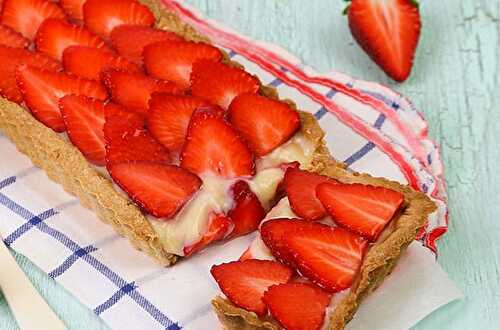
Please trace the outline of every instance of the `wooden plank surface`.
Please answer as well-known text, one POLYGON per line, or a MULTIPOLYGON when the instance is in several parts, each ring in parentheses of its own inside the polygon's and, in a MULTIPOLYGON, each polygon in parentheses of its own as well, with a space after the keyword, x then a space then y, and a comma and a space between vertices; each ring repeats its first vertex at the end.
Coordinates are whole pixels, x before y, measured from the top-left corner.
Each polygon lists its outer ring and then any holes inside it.
MULTIPOLYGON (((391 86, 411 98, 416 106, 424 113, 430 124, 430 134, 440 144, 446 168, 450 206, 450 230, 439 244, 439 262, 466 295, 465 299, 446 306, 422 321, 415 329, 500 329, 500 154, 500 107, 497 102, 500 97, 500 0, 474 0, 420 1, 423 20, 423 32, 412 77, 402 85, 394 84, 373 64, 354 42, 347 28, 346 18, 340 15, 345 2, 338 0, 238 0, 187 0, 209 16, 252 37, 281 45, 321 72, 327 72, 334 69, 362 79, 378 81, 391 86)), ((17 259, 37 288, 71 329, 97 329, 106 328, 98 318, 24 258, 16 254, 17 259)), ((0 329, 16 329, 15 324, 2 296, 0 294, 0 329)))

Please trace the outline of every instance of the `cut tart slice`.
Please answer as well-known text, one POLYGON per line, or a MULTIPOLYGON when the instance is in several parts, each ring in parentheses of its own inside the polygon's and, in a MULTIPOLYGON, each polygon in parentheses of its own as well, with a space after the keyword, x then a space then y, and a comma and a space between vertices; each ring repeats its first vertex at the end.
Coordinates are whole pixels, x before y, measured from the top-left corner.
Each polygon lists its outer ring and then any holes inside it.
MULTIPOLYGON (((245 327, 256 329, 342 329, 351 318, 366 294, 376 289, 395 265, 400 255, 413 240, 435 207, 426 196, 398 183, 379 178, 373 178, 367 175, 349 172, 331 160, 323 166, 320 174, 289 168, 285 176, 285 186, 296 180, 296 184, 311 187, 304 190, 301 199, 285 197, 267 215, 260 228, 260 234, 240 258, 241 265, 251 260, 266 260, 275 261, 294 269, 297 275, 288 284, 269 287, 264 294, 264 305, 269 309, 269 313, 261 314, 237 304, 230 295, 214 298, 213 305, 222 323, 229 329, 239 329, 245 327), (318 210, 316 201, 324 205, 323 216, 305 220, 294 212, 301 203, 303 199, 308 199, 307 193, 312 202, 304 203, 318 210)), ((296 192, 292 183, 292 188, 286 191, 294 196, 296 192)))

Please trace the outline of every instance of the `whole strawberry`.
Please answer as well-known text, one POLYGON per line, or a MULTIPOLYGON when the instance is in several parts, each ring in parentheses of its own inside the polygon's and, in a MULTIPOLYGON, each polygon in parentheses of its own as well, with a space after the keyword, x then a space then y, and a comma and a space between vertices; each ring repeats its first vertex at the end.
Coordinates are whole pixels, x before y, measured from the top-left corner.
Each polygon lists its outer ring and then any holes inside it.
POLYGON ((358 43, 379 67, 391 78, 399 82, 405 81, 410 74, 412 68, 414 56, 420 35, 421 25, 418 3, 414 0, 352 0, 346 11, 348 16, 349 26, 352 34, 358 43))

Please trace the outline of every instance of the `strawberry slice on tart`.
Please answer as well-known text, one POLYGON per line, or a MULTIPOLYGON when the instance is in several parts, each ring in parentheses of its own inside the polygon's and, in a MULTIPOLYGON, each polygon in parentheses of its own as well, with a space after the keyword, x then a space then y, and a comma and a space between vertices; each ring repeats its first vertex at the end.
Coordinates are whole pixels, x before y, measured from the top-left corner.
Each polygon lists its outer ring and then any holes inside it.
POLYGON ((189 256, 193 254, 202 250, 210 244, 225 238, 231 231, 233 227, 233 223, 230 218, 223 214, 217 214, 213 213, 209 215, 208 228, 201 238, 196 243, 188 245, 183 248, 184 256, 189 256))
POLYGON ((203 100, 192 96, 180 95, 175 95, 160 93, 153 93, 149 102, 149 109, 147 115, 147 126, 152 135, 169 150, 175 152, 180 152, 184 144, 189 123, 192 115, 195 110, 200 107, 208 104, 203 100))
POLYGON ((257 93, 260 87, 260 84, 258 79, 244 70, 236 67, 227 65, 222 63, 209 60, 199 60, 193 64, 190 80, 191 82, 191 91, 192 95, 197 96, 220 106, 224 109, 227 109, 235 97, 244 93, 257 93))
POLYGON ((148 213, 159 219, 167 220, 172 218, 191 198, 203 183, 198 176, 178 166, 146 161, 130 161, 122 162, 108 163, 107 168, 111 176, 118 186, 126 191, 132 200, 148 213))
POLYGON ((2 24, 0 24, 0 45, 12 47, 17 48, 27 48, 30 44, 30 40, 24 37, 19 33, 7 26, 2 24))
POLYGON ((59 107, 66 127, 66 131, 70 140, 82 153, 88 161, 95 165, 100 166, 105 165, 105 143, 103 130, 105 119, 105 112, 106 106, 103 101, 89 98, 85 96, 67 95, 59 100, 59 107))
POLYGON ((155 17, 149 8, 135 0, 87 0, 83 6, 83 18, 85 26, 94 33, 106 39, 109 38, 109 35, 114 28, 121 25, 129 25, 152 26, 155 22, 155 17))
POLYGON ((18 32, 28 39, 33 40, 41 24, 47 19, 52 18, 64 20, 67 18, 64 12, 55 2, 48 0, 3 0, 3 5, 0 23, 9 27, 18 32))
POLYGON ((243 261, 236 261, 212 266, 211 273, 224 294, 237 306, 253 312, 260 316, 264 316, 267 312, 267 308, 262 298, 270 286, 287 283, 293 275, 293 270, 284 265, 277 262, 253 259, 243 261))
POLYGON ((190 85, 190 77, 193 64, 197 61, 203 59, 209 61, 219 62, 222 58, 222 54, 219 49, 208 44, 180 40, 178 41, 167 41, 151 44, 145 47, 143 54, 145 68, 149 74, 160 79, 168 80, 174 82, 183 88, 187 89, 190 85))
POLYGON ((256 195, 250 188, 247 182, 243 180, 239 180, 232 185, 231 189, 231 193, 234 203, 233 207, 229 210, 228 215, 234 225, 234 228, 231 233, 231 238, 245 235, 258 229, 261 222, 265 216, 265 211, 256 195))
POLYGON ((246 93, 235 97, 229 108, 229 119, 232 124, 248 142, 251 148, 258 157, 263 156, 267 154, 290 139, 297 131, 300 127, 300 120, 298 112, 291 108, 287 103, 280 101, 271 99, 254 93, 246 93))
POLYGON ((17 67, 16 75, 16 79, 18 87, 22 94, 26 105, 34 116, 45 125, 57 132, 63 132, 66 128, 58 106, 59 99, 66 95, 74 94, 77 95, 83 95, 101 100, 107 99, 107 94, 105 89, 100 83, 70 76, 64 73, 52 72, 25 65, 17 67))
POLYGON ((101 48, 90 47, 86 46, 70 46, 64 50, 62 58, 63 65, 66 72, 86 79, 99 80, 102 71, 108 69, 113 69, 122 70, 133 73, 142 71, 142 68, 138 65, 120 56, 114 54, 101 48))
POLYGON ((16 78, 16 68, 21 65, 27 65, 49 71, 57 72, 62 70, 61 64, 42 53, 36 52, 30 52, 29 50, 21 48, 14 48, 0 45, 0 61, 2 64, 0 67, 0 95, 13 102, 20 103, 23 101, 23 96, 17 85, 16 78))
POLYGON ((186 140, 180 156, 180 162, 181 166, 195 173, 200 174, 210 172, 218 176, 225 178, 250 177, 254 175, 255 169, 254 156, 244 141, 230 124, 224 119, 217 116, 209 112, 203 112, 194 116, 191 120, 188 128, 186 140))
POLYGON ((143 51, 146 46, 157 42, 166 41, 179 41, 183 39, 173 32, 161 30, 153 27, 137 25, 119 25, 112 30, 110 34, 110 42, 114 49, 122 56, 138 64, 142 64, 143 60, 143 51))
POLYGON ((169 151, 160 144, 145 128, 145 119, 141 116, 127 109, 116 106, 107 110, 103 131, 106 145, 106 161, 107 165, 115 163, 134 161, 147 161, 166 164, 171 163, 171 157, 169 151))
POLYGON ((273 285, 264 293, 263 300, 265 304, 269 309, 270 313, 285 329, 296 330, 318 330, 322 327, 325 317, 327 308, 330 303, 332 297, 330 293, 314 285, 306 283, 284 283, 286 284, 273 285))
POLYGON ((71 46, 78 45, 99 48, 111 52, 111 50, 102 39, 83 27, 71 24, 59 19, 46 19, 41 25, 36 36, 36 48, 41 52, 45 53, 56 60, 61 61, 64 50, 71 46))
POLYGON ((338 224, 365 237, 371 241, 376 240, 382 231, 393 218, 404 202, 404 196, 399 192, 382 187, 358 184, 339 184, 323 183, 317 186, 316 194, 319 199, 333 219, 338 224))
POLYGON ((286 172, 284 178, 284 185, 286 194, 288 197, 292 210, 300 217, 306 220, 313 221, 319 220, 325 217, 327 213, 322 203, 316 196, 316 189, 319 184, 326 182, 336 183, 336 181, 330 178, 314 173, 296 168, 289 168, 286 172))
POLYGON ((147 76, 141 73, 136 73, 113 69, 102 71, 101 79, 109 91, 113 101, 141 114, 146 115, 152 93, 157 92, 172 94, 182 94, 183 90, 173 83, 168 81, 160 80, 147 76))

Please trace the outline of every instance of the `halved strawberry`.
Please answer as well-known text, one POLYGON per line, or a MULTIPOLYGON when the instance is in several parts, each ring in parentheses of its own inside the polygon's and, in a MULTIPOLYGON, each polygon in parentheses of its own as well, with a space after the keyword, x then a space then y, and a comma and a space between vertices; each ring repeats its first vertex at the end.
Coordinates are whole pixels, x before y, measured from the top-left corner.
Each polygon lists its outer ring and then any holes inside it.
POLYGON ((229 108, 229 119, 232 124, 242 135, 248 142, 251 148, 257 156, 263 156, 267 154, 290 139, 290 138, 300 127, 300 118, 298 112, 284 102, 272 99, 253 93, 246 93, 238 96, 233 100, 229 108))
POLYGON ((293 256, 287 248, 285 242, 285 237, 291 233, 305 227, 310 227, 313 223, 301 219, 275 218, 267 221, 263 223, 260 229, 260 234, 264 243, 269 249, 275 258, 288 265, 294 267, 294 263, 293 256))
POLYGON ((197 61, 203 59, 216 62, 222 60, 222 55, 219 49, 210 45, 204 43, 200 43, 178 40, 180 41, 167 41, 151 44, 144 48, 143 56, 145 68, 149 74, 158 78, 175 82, 180 86, 187 89, 190 84, 190 77, 193 64, 197 61))
POLYGON ((149 105, 149 110, 147 116, 147 126, 153 136, 169 150, 179 152, 183 147, 186 136, 187 129, 193 112, 199 107, 206 104, 203 100, 190 96, 180 96, 157 93, 153 93, 149 105))
POLYGON ((20 33, 25 37, 31 40, 33 40, 42 22, 49 18, 55 18, 65 20, 66 16, 61 8, 54 2, 47 0, 4 0, 1 18, 1 23, 20 33))
POLYGON ((105 44, 103 40, 83 27, 71 24, 59 19, 48 19, 42 23, 36 37, 36 46, 38 50, 45 53, 55 59, 61 61, 63 52, 67 48, 71 46, 77 45, 93 47, 105 49, 107 51, 111 51, 109 47, 105 44))
POLYGON ((234 98, 239 95, 245 93, 256 93, 260 87, 259 80, 242 69, 232 67, 222 63, 208 60, 199 60, 193 65, 190 79, 191 83, 191 91, 193 95, 198 96, 220 106, 226 110, 234 98))
POLYGON ((62 7, 66 14, 75 20, 79 21, 83 20, 83 6, 86 1, 87 0, 59 0, 59 3, 61 7, 62 7))
POLYGON ((83 95, 101 100, 105 100, 107 96, 105 89, 98 82, 73 77, 63 73, 59 73, 51 72, 24 65, 18 67, 16 74, 16 80, 19 88, 23 95, 25 103, 35 117, 44 124, 57 132, 63 132, 66 128, 58 106, 59 99, 66 95, 72 94, 79 95, 83 95))
MULTIPOLYGON (((129 135, 133 135, 140 131, 145 130, 145 121, 142 116, 119 105, 113 104, 113 107, 107 106, 105 113, 104 138, 105 136, 106 145, 118 140, 123 139, 129 135)), ((111 105, 112 103, 107 104, 111 105)))
POLYGON ((233 225, 231 219, 223 214, 211 214, 210 216, 208 228, 207 230, 199 241, 191 245, 183 247, 183 251, 185 256, 189 256, 196 252, 200 251, 206 247, 213 242, 220 240, 227 236, 233 225))
POLYGON ((234 228, 231 233, 231 237, 236 237, 244 235, 254 231, 258 229, 259 225, 264 218, 266 213, 258 198, 250 188, 247 182, 239 179, 231 188, 231 193, 234 204, 228 214, 234 224, 234 228))
POLYGON ((213 116, 209 113, 200 113, 192 118, 188 128, 187 138, 180 156, 181 162, 181 166, 196 173, 203 173, 210 171, 219 176, 229 178, 247 176, 252 176, 255 171, 254 155, 253 155, 243 140, 231 126, 224 119, 213 116))
POLYGON ((67 95, 59 100, 59 106, 66 128, 68 136, 73 144, 80 150, 87 160, 95 165, 100 166, 105 165, 105 145, 103 129, 105 118, 105 104, 101 101, 83 96, 67 95))
POLYGON ((99 80, 101 71, 112 68, 113 69, 118 69, 130 72, 141 72, 142 70, 140 66, 120 56, 115 55, 105 50, 97 48, 84 46, 72 46, 65 49, 63 53, 62 61, 66 72, 70 73, 83 78, 95 80, 99 80))
POLYGON ((331 300, 331 294, 314 285, 306 283, 286 283, 272 286, 264 293, 263 300, 272 315, 285 329, 294 330, 318 330, 322 328, 327 308, 331 300))
POLYGON ((295 214, 304 219, 311 221, 319 220, 326 216, 327 212, 320 201, 316 196, 316 187, 320 184, 326 182, 336 182, 335 180, 318 174, 296 168, 291 168, 286 171, 284 179, 284 184, 286 193, 290 202, 291 207, 295 214))
POLYGON ((17 48, 27 48, 30 44, 30 40, 24 37, 19 33, 15 31, 6 25, 0 24, 0 45, 2 45, 17 48))
POLYGON ((126 24, 131 25, 152 26, 155 22, 155 17, 149 8, 135 0, 87 0, 83 7, 84 24, 88 29, 104 38, 108 38, 111 31, 117 26, 126 24))
POLYGON ((368 1, 364 0, 352 0, 348 9, 348 17, 350 30, 356 41, 382 70, 393 79, 400 82, 406 80, 410 74, 420 34, 421 24, 419 10, 415 0, 368 1))
POLYGON ((108 164, 107 168, 111 176, 118 186, 128 193, 131 199, 147 212, 152 215, 160 219, 166 220, 172 218, 201 186, 202 182, 196 175, 184 169, 177 166, 150 162, 138 161, 136 162, 127 162, 108 164))
POLYGON ((212 266, 211 273, 222 291, 228 298, 231 302, 237 306, 253 312, 260 316, 265 316, 267 309, 262 299, 266 290, 273 285, 286 283, 291 279, 293 272, 291 269, 277 262, 264 260, 250 259, 243 261, 235 261, 223 264, 212 266))
POLYGON ((332 227, 318 223, 311 223, 287 234, 284 239, 286 248, 289 254, 293 256, 293 261, 299 272, 305 277, 329 291, 334 292, 343 290, 351 286, 359 270, 367 244, 366 239, 353 233, 339 227, 332 227))
POLYGON ((20 65, 24 64, 44 69, 48 71, 61 71, 62 69, 61 64, 42 53, 35 52, 31 52, 26 49, 20 48, 13 48, 0 45, 0 66, 0 95, 14 102, 19 103, 23 102, 23 97, 16 83, 16 68, 20 65))
POLYGON ((144 115, 148 112, 148 104, 152 93, 157 92, 172 94, 182 94, 182 90, 178 88, 176 84, 166 81, 158 80, 140 73, 134 73, 111 69, 103 71, 101 76, 102 80, 110 92, 112 98, 115 102, 144 115))
POLYGON ((379 235, 395 214, 402 205, 404 201, 404 195, 396 191, 381 187, 359 184, 334 184, 324 183, 317 186, 317 196, 333 219, 338 224, 358 233, 370 240, 376 240, 379 235))
POLYGON ((131 25, 121 25, 114 28, 111 32, 110 37, 110 41, 115 50, 122 56, 141 65, 143 58, 143 51, 146 46, 155 42, 175 40, 181 40, 183 39, 173 32, 160 30, 149 26, 131 25))
POLYGON ((158 142, 157 142, 145 128, 145 121, 143 117, 124 108, 115 107, 114 109, 107 109, 106 118, 104 126, 104 135, 106 143, 106 162, 109 164, 130 161, 148 161, 167 164, 170 163, 171 158, 169 152, 158 142))

